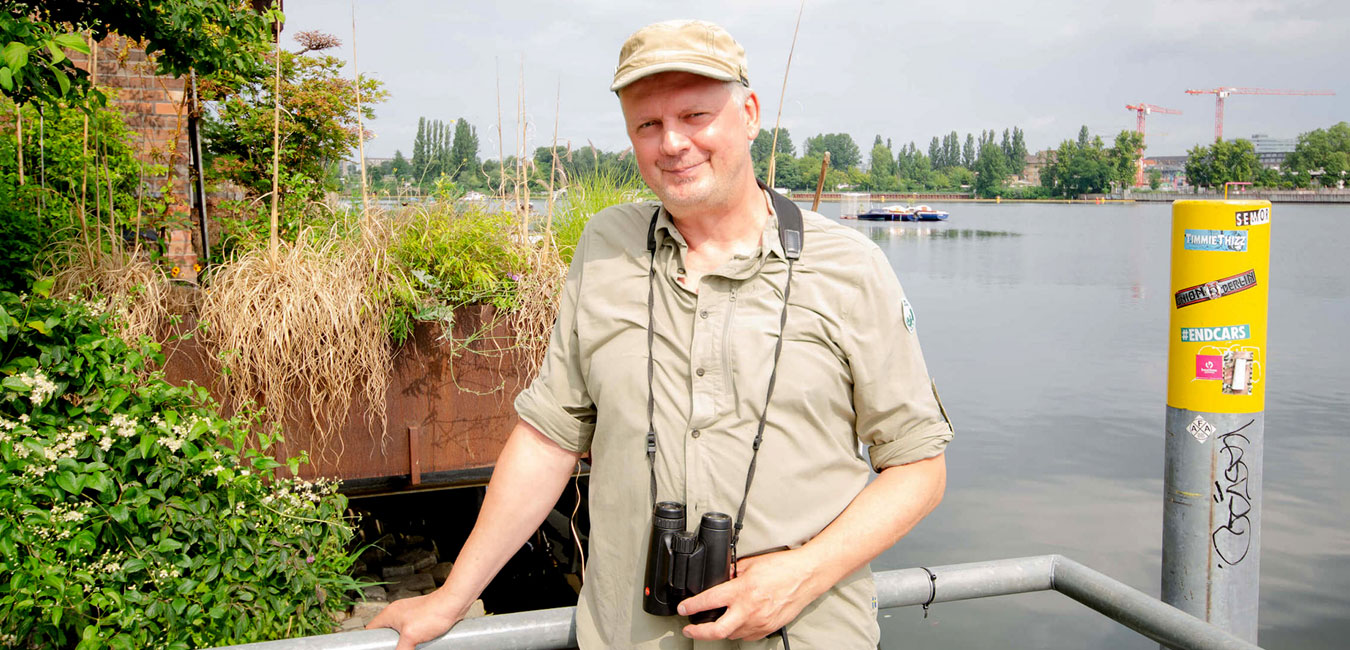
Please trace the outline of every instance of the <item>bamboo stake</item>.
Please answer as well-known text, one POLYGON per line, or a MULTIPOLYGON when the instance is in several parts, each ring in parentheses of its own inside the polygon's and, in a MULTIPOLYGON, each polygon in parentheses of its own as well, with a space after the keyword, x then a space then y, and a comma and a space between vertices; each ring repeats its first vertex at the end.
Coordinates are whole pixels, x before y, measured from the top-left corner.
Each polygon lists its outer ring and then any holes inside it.
POLYGON ((353 69, 356 79, 356 113, 358 124, 358 141, 360 160, 362 194, 363 204, 363 217, 368 218, 370 212, 367 179, 367 165, 364 150, 364 135, 363 118, 361 106, 361 94, 360 77, 357 59, 357 41, 356 34, 355 1, 353 0, 352 9, 352 43, 353 69))
POLYGON ((553 136, 550 147, 551 159, 550 174, 548 184, 548 197, 545 234, 549 243, 553 243, 551 228, 554 209, 554 183, 557 172, 558 157, 556 151, 556 143, 558 136, 558 120, 560 112, 560 80, 559 80, 555 102, 555 122, 553 136))
POLYGON ((277 265, 279 220, 278 216, 279 180, 279 125, 280 103, 281 53, 279 42, 281 27, 279 21, 275 26, 275 53, 274 102, 274 130, 272 184, 271 209, 269 229, 269 245, 271 266, 275 270, 277 265))
POLYGON ((791 63, 800 26, 801 19, 804 8, 805 0, 801 0, 799 11, 783 79, 782 87, 780 91, 780 100, 774 129, 767 174, 766 184, 773 188, 776 172, 776 145, 780 129, 782 110, 786 100, 786 87, 791 63))
POLYGON ((39 148, 40 186, 42 190, 39 195, 39 199, 37 211, 38 220, 40 224, 42 220, 42 212, 45 205, 46 190, 45 179, 45 117, 43 108, 39 105, 39 148))
POLYGON ((826 151, 823 158, 818 182, 813 201, 812 208, 813 212, 818 211, 819 205, 821 200, 821 196, 830 160, 830 153, 826 151))
POLYGON ((520 216, 520 234, 524 242, 528 234, 528 190, 524 154, 526 131, 526 123, 524 113, 524 68, 522 55, 521 60, 518 87, 518 112, 517 117, 519 130, 517 144, 514 192, 517 212, 520 216))
POLYGON ((24 167, 23 153, 24 149, 22 111, 22 105, 16 103, 16 136, 18 144, 17 148, 18 180, 18 185, 21 186, 25 185, 24 167))
MULTIPOLYGON (((82 176, 79 212, 82 234, 85 241, 85 250, 89 251, 90 247, 87 218, 87 166, 89 123, 88 112, 84 111, 83 117, 82 154, 81 158, 82 166, 82 176)), ((92 36, 87 36, 86 40, 91 51, 90 60, 91 87, 96 89, 97 83, 97 44, 93 41, 92 36)))
POLYGON ((499 195, 501 203, 504 207, 506 200, 504 141, 501 104, 500 71, 498 67, 497 74, 497 120, 499 151, 499 172, 500 176, 499 195))

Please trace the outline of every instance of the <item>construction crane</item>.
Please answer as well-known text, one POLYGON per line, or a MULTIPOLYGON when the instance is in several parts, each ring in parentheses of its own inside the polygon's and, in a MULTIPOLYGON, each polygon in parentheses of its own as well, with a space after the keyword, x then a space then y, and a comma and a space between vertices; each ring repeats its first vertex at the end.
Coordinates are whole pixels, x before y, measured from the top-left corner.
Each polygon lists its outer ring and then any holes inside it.
MULTIPOLYGON (((1153 113, 1179 115, 1183 113, 1178 110, 1165 108, 1141 102, 1136 105, 1127 105, 1126 109, 1137 112, 1137 131, 1141 136, 1141 144, 1146 135, 1146 115, 1153 113)), ((1143 149, 1141 148, 1138 162, 1135 183, 1137 187, 1145 184, 1143 149)))
POLYGON ((1238 87, 1222 87, 1210 89, 1189 89, 1184 92, 1194 95, 1203 94, 1212 94, 1216 96, 1215 124, 1215 142, 1222 140, 1225 98, 1233 94, 1252 95, 1280 95, 1303 96, 1333 96, 1335 92, 1319 90, 1312 91, 1267 89, 1238 87))

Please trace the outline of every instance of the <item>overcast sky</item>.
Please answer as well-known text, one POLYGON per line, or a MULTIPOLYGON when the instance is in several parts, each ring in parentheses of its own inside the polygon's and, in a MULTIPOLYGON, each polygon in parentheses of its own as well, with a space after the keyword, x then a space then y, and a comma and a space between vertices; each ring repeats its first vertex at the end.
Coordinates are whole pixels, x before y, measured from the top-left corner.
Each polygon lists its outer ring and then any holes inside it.
MULTIPOLYGON (((1154 115, 1148 122, 1149 155, 1177 154, 1213 138, 1214 96, 1184 94, 1185 89, 1230 86, 1335 91, 1336 97, 1231 96, 1227 101, 1224 137, 1250 137, 1254 132, 1288 138, 1350 118, 1346 64, 1350 57, 1350 1, 1334 0, 1050 0, 1014 3, 1005 0, 807 0, 781 114, 798 148, 810 134, 848 131, 866 154, 876 134, 925 149, 931 136, 1021 126, 1032 151, 1054 146, 1086 125, 1106 139, 1135 126, 1135 114, 1124 106, 1144 102, 1184 111, 1183 115, 1154 115)), ((465 118, 478 130, 483 158, 497 158, 497 83, 500 78, 506 154, 515 152, 517 92, 523 64, 528 152, 552 139, 556 93, 561 92, 559 138, 577 147, 590 142, 607 151, 627 148, 617 100, 608 89, 622 40, 645 23, 674 18, 697 18, 721 23, 748 49, 751 83, 761 97, 766 128, 777 113, 798 4, 792 1, 504 0, 496 1, 356 0, 358 57, 362 73, 382 80, 390 96, 378 106, 367 156, 410 155, 419 115, 444 120, 465 118)), ((352 1, 287 0, 285 45, 297 31, 318 29, 341 37, 344 46, 329 52, 351 62, 352 1)))

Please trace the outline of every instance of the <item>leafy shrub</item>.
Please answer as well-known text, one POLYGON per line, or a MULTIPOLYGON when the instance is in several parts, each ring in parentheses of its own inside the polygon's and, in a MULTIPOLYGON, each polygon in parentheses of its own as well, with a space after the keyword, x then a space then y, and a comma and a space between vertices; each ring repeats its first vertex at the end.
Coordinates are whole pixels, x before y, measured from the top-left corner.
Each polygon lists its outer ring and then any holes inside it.
POLYGON ((390 255, 414 281, 414 317, 423 320, 440 320, 448 323, 450 313, 457 307, 470 304, 490 304, 504 312, 516 307, 515 285, 529 267, 527 246, 519 241, 519 225, 509 213, 446 203, 435 203, 427 210, 413 214, 391 245, 390 255))
MULTIPOLYGON (((56 648, 187 648, 326 633, 333 627, 332 613, 345 607, 354 581, 343 574, 354 559, 345 549, 353 533, 343 514, 346 504, 333 483, 271 478, 280 463, 264 454, 277 437, 265 434, 248 441, 249 415, 221 418, 203 388, 173 386, 145 368, 162 360, 157 346, 144 339, 132 346, 111 335, 109 318, 97 306, 0 293, 0 525, 0 646, 56 648)), ((293 473, 300 459, 288 463, 293 473)))

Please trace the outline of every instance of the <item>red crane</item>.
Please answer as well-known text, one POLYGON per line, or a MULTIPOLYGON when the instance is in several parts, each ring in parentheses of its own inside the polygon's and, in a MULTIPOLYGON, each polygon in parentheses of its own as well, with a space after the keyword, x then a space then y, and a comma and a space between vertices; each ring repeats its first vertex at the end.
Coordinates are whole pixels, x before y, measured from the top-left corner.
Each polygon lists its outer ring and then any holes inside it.
MULTIPOLYGON (((1181 111, 1140 102, 1136 105, 1127 105, 1126 109, 1137 112, 1137 131, 1142 137, 1146 137, 1146 116, 1151 113, 1181 115, 1181 111)), ((1141 186, 1145 184, 1143 149, 1141 147, 1135 182, 1135 186, 1141 186)))
POLYGON ((1212 94, 1216 96, 1215 124, 1215 140, 1219 142, 1222 138, 1224 111, 1224 102, 1226 97, 1236 94, 1249 95, 1282 95, 1305 96, 1331 96, 1336 93, 1330 91, 1316 90, 1312 91, 1271 89, 1236 87, 1222 87, 1210 89, 1189 89, 1184 92, 1194 95, 1203 94, 1212 94))

